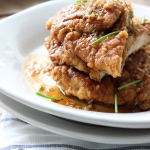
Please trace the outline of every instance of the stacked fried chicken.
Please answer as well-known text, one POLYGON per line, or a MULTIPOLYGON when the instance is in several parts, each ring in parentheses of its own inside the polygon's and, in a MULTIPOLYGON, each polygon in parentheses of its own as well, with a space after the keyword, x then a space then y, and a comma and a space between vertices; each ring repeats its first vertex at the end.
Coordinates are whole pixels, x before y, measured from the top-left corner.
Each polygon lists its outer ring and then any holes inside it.
POLYGON ((131 107, 137 107, 143 110, 150 109, 150 69, 149 65, 150 61, 150 47, 148 43, 150 42, 150 23, 147 19, 141 24, 141 19, 134 16, 131 5, 121 0, 88 0, 90 1, 72 4, 63 8, 47 21, 46 26, 49 31, 50 29, 50 36, 45 38, 45 45, 49 53, 51 64, 50 74, 65 93, 67 95, 71 95, 77 97, 81 100, 85 100, 91 103, 97 101, 109 105, 114 105, 114 95, 118 94, 118 103, 120 106, 131 107), (118 91, 118 87, 136 80, 142 79, 142 82, 127 87, 118 91), (93 43, 100 38, 104 39, 99 42, 93 43))

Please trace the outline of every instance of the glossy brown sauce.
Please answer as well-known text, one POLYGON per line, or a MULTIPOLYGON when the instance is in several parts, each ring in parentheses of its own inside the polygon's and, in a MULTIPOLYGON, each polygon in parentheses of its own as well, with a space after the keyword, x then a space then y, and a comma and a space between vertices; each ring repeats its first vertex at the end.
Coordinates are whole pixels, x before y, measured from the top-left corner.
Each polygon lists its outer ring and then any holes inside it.
MULTIPOLYGON (((79 100, 78 98, 73 97, 69 97, 65 95, 65 94, 57 85, 52 79, 50 75, 49 74, 49 65, 50 61, 48 55, 44 54, 31 54, 26 60, 24 66, 24 73, 26 78, 29 82, 35 91, 35 92, 38 91, 44 95, 49 96, 55 98, 62 98, 62 100, 53 100, 53 102, 70 107, 76 108, 79 109, 94 111, 103 112, 110 112, 114 113, 114 106, 109 106, 102 104, 98 102, 93 102, 91 103, 83 100, 79 100)), ((119 112, 124 113, 130 113, 135 111, 133 109, 125 108, 119 108, 119 112)))

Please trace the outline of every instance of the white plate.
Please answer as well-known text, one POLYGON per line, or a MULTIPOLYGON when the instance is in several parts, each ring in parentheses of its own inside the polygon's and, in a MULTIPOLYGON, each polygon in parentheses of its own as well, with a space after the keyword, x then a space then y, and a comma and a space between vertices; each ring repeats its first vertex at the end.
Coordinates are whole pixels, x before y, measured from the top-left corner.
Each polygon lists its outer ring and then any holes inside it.
POLYGON ((15 101, 12 99, 2 94, 0 94, 0 106, 4 108, 18 117, 27 122, 33 125, 48 131, 59 134, 67 136, 73 138, 92 142, 108 144, 139 144, 150 143, 150 129, 129 129, 115 128, 100 126, 90 125, 78 123, 73 122, 62 119, 48 114, 37 110, 27 106, 15 101))
MULTIPOLYGON (((43 112, 46 112, 53 115, 77 121, 98 125, 102 125, 115 127, 132 128, 150 128, 150 111, 138 113, 126 114, 119 114, 107 113, 93 112, 82 110, 80 110, 60 105, 46 100, 36 96, 33 90, 25 79, 22 70, 22 66, 26 58, 32 53, 38 50, 45 50, 43 43, 44 39, 49 33, 45 28, 45 23, 49 17, 54 15, 56 11, 57 11, 65 5, 69 3, 73 3, 75 0, 55 0, 38 5, 21 12, 5 19, 0 22, 0 91, 8 96, 21 103, 43 112)), ((136 15, 142 17, 145 13, 150 19, 150 11, 149 7, 142 6, 138 5, 134 5, 134 10, 136 15)))

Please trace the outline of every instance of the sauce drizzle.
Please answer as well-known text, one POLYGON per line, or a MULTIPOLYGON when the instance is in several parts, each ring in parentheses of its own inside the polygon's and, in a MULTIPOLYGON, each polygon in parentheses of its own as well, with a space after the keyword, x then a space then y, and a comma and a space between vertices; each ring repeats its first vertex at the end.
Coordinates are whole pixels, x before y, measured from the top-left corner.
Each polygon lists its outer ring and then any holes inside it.
MULTIPOLYGON (((110 106, 97 102, 89 102, 82 100, 80 100, 77 98, 65 95, 65 94, 56 83, 52 78, 49 73, 49 69, 50 61, 49 56, 45 54, 32 54, 26 59, 23 70, 26 78, 29 82, 35 91, 38 91, 44 95, 56 98, 62 98, 62 100, 55 100, 51 101, 65 106, 66 106, 84 110, 88 110, 93 111, 114 113, 114 106, 110 106)), ((119 108, 119 112, 124 113, 129 113, 134 112, 134 110, 127 108, 119 108)))

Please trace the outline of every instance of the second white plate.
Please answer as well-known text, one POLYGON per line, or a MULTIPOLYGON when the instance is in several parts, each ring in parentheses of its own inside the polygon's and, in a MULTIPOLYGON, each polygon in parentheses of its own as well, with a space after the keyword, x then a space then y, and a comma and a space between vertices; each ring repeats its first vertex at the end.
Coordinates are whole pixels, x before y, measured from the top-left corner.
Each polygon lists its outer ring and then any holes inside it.
POLYGON ((97 126, 93 125, 83 124, 62 119, 48 114, 31 108, 15 101, 8 97, 2 94, 0 94, 0 106, 4 108, 18 117, 27 122, 33 125, 48 131, 66 136, 73 138, 87 141, 92 142, 108 144, 137 144, 150 143, 150 129, 130 129, 112 128, 101 126, 97 126))

